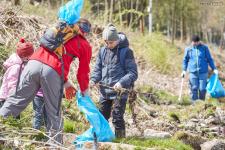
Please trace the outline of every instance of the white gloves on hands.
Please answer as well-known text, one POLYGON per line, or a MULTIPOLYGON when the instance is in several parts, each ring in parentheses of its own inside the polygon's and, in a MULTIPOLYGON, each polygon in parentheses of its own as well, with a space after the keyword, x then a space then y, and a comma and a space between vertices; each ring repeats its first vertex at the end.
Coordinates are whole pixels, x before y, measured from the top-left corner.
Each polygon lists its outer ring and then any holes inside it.
POLYGON ((218 70, 216 69, 212 72, 214 72, 214 74, 218 75, 218 70))

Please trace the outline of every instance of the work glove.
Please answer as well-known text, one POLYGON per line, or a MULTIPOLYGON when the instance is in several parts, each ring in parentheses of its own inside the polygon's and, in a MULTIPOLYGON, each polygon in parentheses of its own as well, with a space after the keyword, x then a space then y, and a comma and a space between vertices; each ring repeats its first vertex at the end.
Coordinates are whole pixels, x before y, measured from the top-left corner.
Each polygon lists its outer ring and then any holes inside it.
POLYGON ((74 96, 75 98, 75 95, 77 91, 73 85, 68 81, 64 84, 64 88, 65 98, 69 100, 71 100, 74 96))
POLYGON ((119 90, 123 88, 122 87, 121 83, 117 82, 113 87, 115 90, 119 90))
POLYGON ((218 70, 216 69, 214 69, 213 73, 214 71, 214 74, 218 75, 218 70))
POLYGON ((186 71, 182 71, 181 77, 184 78, 186 74, 186 71))

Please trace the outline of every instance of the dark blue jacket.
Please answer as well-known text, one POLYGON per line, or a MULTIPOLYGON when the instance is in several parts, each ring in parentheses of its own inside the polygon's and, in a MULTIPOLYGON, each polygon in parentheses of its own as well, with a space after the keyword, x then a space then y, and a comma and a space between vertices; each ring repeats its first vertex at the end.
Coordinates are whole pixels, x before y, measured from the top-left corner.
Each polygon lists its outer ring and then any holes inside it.
MULTIPOLYGON (((99 52, 96 60, 96 64, 91 76, 91 81, 113 87, 117 82, 120 82, 123 88, 130 88, 137 79, 138 75, 137 70, 137 66, 133 55, 133 51, 129 49, 129 43, 125 35, 123 34, 119 34, 120 40, 119 44, 113 49, 112 50, 105 47, 102 47, 99 52), (122 49, 123 51, 126 47, 128 49, 125 55, 125 60, 120 60, 120 53, 122 49), (105 54, 103 56, 101 50, 105 50, 105 54), (124 66, 122 65, 120 61, 125 61, 124 66)), ((118 93, 109 88, 102 86, 100 86, 100 92, 102 97, 106 99, 110 99, 112 100, 116 98, 117 94, 118 93)))
POLYGON ((191 46, 185 49, 185 52, 183 62, 183 69, 184 71, 188 70, 191 73, 208 73, 208 63, 212 70, 216 69, 214 62, 212 58, 209 50, 207 46, 202 44, 199 44, 199 45, 195 47, 191 46))

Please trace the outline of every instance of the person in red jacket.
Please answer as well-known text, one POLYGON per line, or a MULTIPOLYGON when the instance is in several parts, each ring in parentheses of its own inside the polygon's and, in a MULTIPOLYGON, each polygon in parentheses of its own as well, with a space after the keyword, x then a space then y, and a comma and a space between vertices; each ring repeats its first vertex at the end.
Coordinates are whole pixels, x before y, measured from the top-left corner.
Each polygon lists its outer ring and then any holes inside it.
POLYGON ((89 74, 90 70, 89 66, 92 53, 92 49, 89 43, 85 38, 86 34, 90 31, 91 25, 89 21, 85 19, 81 19, 78 23, 81 32, 77 35, 64 44, 64 53, 62 57, 63 62, 54 52, 51 52, 42 46, 39 47, 30 58, 28 62, 21 75, 21 78, 18 87, 17 94, 13 94, 8 98, 3 106, 0 110, 0 116, 3 116, 5 118, 11 115, 16 116, 27 107, 29 103, 33 100, 36 94, 40 88, 43 90, 44 100, 45 98, 44 105, 46 111, 47 123, 46 128, 48 133, 50 137, 54 137, 54 141, 55 140, 62 143, 62 134, 63 124, 60 107, 61 105, 61 100, 63 92, 63 82, 64 84, 64 90, 66 98, 69 99, 73 98, 75 96, 76 90, 73 85, 69 82, 67 77, 69 72, 70 66, 75 56, 79 61, 79 66, 77 74, 77 78, 80 88, 82 94, 84 95, 87 93, 89 85, 89 74), (61 80, 63 76, 64 80, 61 80))

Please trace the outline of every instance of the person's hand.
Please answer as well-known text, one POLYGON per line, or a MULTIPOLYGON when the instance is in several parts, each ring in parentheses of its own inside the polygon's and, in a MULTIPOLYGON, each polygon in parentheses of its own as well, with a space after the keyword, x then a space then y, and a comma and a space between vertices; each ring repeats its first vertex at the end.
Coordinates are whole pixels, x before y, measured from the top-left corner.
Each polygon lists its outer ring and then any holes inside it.
POLYGON ((218 70, 216 69, 214 69, 213 73, 214 71, 214 74, 218 75, 218 70))
POLYGON ((118 82, 112 87, 116 90, 118 90, 122 89, 122 85, 118 82))
POLYGON ((183 79, 185 77, 186 73, 186 71, 182 71, 181 76, 183 79))
POLYGON ((68 81, 64 84, 64 89, 65 93, 64 91, 65 95, 65 98, 69 100, 71 100, 74 96, 75 98, 75 95, 77 91, 73 85, 68 81))

